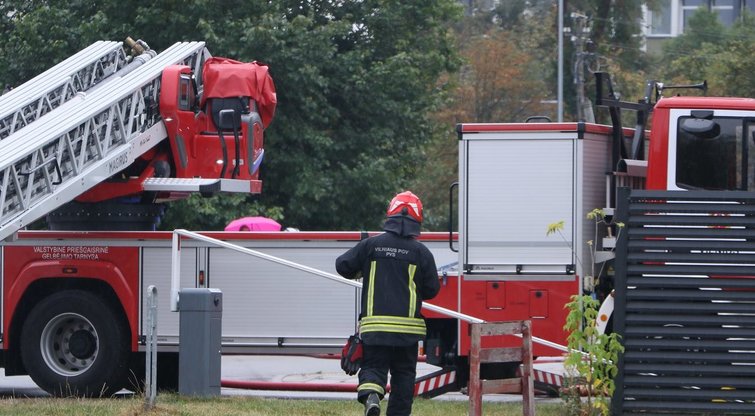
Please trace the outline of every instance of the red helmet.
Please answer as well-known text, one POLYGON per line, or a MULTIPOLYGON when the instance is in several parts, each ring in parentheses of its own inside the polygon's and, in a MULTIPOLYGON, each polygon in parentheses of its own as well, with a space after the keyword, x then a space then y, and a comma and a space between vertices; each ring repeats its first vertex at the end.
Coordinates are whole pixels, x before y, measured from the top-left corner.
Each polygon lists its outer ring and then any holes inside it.
POLYGON ((410 191, 406 191, 396 195, 391 201, 386 212, 388 217, 404 215, 408 215, 416 221, 421 223, 423 219, 423 209, 421 200, 414 194, 410 191))

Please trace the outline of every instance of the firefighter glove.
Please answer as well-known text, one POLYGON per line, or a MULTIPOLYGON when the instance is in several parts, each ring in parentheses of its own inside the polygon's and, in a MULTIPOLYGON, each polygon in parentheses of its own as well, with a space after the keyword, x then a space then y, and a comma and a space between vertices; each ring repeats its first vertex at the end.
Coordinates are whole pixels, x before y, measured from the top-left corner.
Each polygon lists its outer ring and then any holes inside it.
POLYGON ((346 374, 351 376, 357 373, 360 368, 363 355, 363 344, 358 334, 350 336, 347 342, 342 349, 341 362, 341 367, 346 374))

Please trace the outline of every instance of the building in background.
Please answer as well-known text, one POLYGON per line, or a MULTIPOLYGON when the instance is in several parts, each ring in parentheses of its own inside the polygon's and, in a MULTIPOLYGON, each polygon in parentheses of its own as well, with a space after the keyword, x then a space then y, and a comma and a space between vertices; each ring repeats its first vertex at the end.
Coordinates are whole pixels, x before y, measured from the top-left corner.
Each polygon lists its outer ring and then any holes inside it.
POLYGON ((684 33, 685 27, 688 23, 690 18, 698 8, 704 7, 718 14, 719 21, 726 26, 730 26, 746 12, 755 13, 755 0, 661 0, 660 10, 655 11, 645 8, 645 23, 643 27, 647 42, 647 50, 652 53, 660 51, 663 41, 684 33))
MULTIPOLYGON (((755 0, 658 0, 659 6, 658 10, 654 10, 644 7, 644 21, 641 22, 646 42, 647 51, 651 53, 660 53, 662 44, 667 40, 683 33, 692 15, 701 7, 716 13, 721 23, 725 26, 730 26, 740 19, 745 12, 755 14, 755 0)), ((504 0, 458 0, 463 4, 467 15, 472 15, 477 11, 490 11, 502 5, 504 0)), ((568 19, 569 13, 575 11, 567 7, 566 20, 565 24, 569 24, 568 19)))

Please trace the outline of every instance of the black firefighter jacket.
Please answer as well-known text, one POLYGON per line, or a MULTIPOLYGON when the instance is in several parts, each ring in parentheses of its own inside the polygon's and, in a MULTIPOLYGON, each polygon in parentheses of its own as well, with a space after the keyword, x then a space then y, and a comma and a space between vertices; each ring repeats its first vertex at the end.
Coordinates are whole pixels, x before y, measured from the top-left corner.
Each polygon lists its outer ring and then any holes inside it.
POLYGON ((424 338, 426 334, 425 321, 420 313, 423 300, 434 298, 440 287, 434 258, 428 248, 413 237, 416 233, 404 231, 414 228, 412 223, 409 228, 404 226, 399 222, 413 221, 405 218, 389 218, 386 222, 385 233, 365 239, 336 259, 336 269, 339 274, 350 279, 363 277, 362 302, 360 317, 360 335, 366 345, 408 346, 424 338))

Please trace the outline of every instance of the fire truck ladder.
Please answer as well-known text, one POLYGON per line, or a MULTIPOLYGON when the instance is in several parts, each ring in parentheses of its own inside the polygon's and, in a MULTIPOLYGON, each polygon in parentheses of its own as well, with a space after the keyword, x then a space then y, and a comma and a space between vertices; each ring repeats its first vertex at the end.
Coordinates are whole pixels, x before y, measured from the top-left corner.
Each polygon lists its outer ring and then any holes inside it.
POLYGON ((120 77, 110 77, 88 92, 78 94, 62 105, 0 141, 0 239, 5 239, 20 229, 79 195, 130 165, 135 159, 167 137, 158 109, 161 75, 164 68, 174 64, 185 64, 200 74, 202 65, 209 55, 202 42, 179 42, 120 77))
POLYGON ((127 65, 128 61, 122 42, 108 41, 98 41, 18 87, 0 96, 0 141, 71 99, 79 92, 87 91, 127 65))

